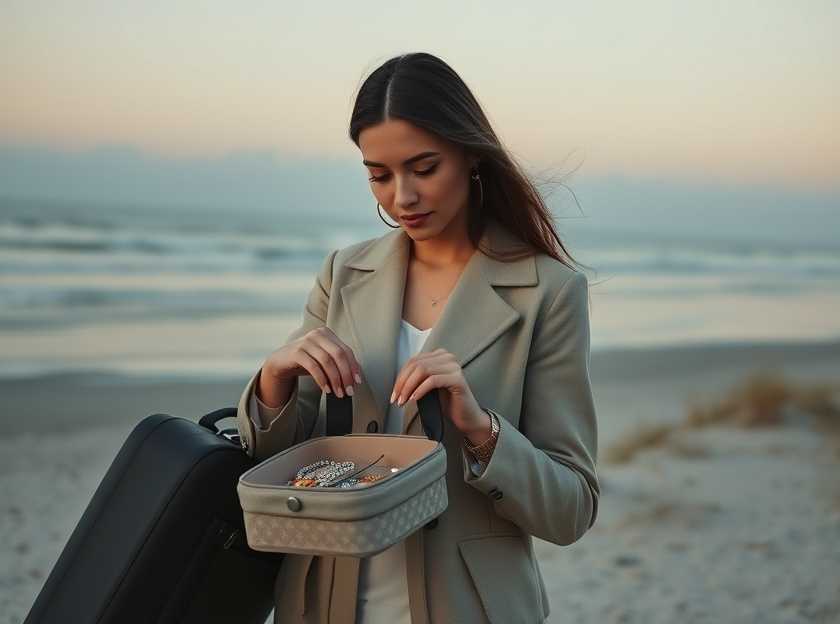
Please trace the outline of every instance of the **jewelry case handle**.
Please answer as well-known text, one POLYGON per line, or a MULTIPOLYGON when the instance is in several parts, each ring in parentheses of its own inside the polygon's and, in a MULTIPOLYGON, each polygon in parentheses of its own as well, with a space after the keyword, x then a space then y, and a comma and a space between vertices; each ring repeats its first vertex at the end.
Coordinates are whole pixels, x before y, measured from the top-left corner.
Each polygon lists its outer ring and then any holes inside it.
MULTIPOLYGON (((326 393, 326 430, 325 435, 344 435, 352 432, 353 412, 352 397, 348 395, 340 398, 333 393, 326 393)), ((417 401, 418 409, 424 432, 428 438, 439 442, 443 440, 444 422, 440 400, 439 390, 435 388, 427 393, 417 401)))

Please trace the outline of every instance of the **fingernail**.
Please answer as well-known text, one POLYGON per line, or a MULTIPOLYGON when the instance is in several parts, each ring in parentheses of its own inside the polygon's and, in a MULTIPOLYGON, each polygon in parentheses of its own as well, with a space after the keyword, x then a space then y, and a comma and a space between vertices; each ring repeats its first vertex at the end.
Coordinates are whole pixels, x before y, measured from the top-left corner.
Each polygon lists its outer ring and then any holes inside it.
POLYGON ((353 390, 352 386, 347 386, 346 388, 346 392, 349 396, 353 396, 353 390))
POLYGON ((360 375, 358 374, 360 373, 356 373, 355 372, 354 377, 357 383, 362 383, 362 380, 360 375))
POLYGON ((401 406, 403 405, 404 401, 403 396, 400 396, 398 401, 398 405, 401 406))
POLYGON ((324 391, 326 393, 331 393, 331 390, 329 386, 325 386, 324 391))
POLYGON ((343 398, 344 394, 341 387, 337 387, 335 391, 337 396, 340 398, 343 398))
POLYGON ((393 404, 395 397, 395 392, 392 392, 391 396, 390 397, 390 403, 393 404))

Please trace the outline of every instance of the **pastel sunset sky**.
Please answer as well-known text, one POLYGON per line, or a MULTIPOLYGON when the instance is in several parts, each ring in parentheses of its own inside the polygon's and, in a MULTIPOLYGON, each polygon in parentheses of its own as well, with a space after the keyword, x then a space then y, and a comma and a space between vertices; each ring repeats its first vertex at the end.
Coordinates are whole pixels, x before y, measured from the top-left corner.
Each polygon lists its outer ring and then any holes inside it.
POLYGON ((581 179, 616 177, 648 184, 688 184, 694 189, 748 189, 803 198, 824 210, 840 195, 840 4, 833 2, 457 2, 132 2, 4 1, 0 21, 0 180, 9 196, 37 195, 158 201, 172 195, 200 202, 219 193, 207 190, 207 180, 228 176, 258 194, 289 193, 304 197, 327 178, 352 185, 350 196, 366 202, 367 180, 359 152, 346 135, 355 89, 371 70, 394 54, 420 50, 436 54, 451 64, 473 90, 505 143, 528 168, 578 168, 581 179), (134 173, 132 189, 119 179, 129 171, 134 173))

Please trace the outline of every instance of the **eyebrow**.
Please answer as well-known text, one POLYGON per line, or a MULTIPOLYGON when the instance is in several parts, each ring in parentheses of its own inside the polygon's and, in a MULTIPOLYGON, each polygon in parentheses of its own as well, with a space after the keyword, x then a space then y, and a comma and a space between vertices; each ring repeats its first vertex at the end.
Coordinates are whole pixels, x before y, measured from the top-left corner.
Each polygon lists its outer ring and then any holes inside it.
MULTIPOLYGON (((430 151, 426 151, 418 154, 403 161, 402 165, 408 165, 416 161, 432 156, 439 155, 439 152, 430 151)), ((363 164, 370 167, 385 167, 384 163, 372 162, 374 161, 363 160, 363 164)))

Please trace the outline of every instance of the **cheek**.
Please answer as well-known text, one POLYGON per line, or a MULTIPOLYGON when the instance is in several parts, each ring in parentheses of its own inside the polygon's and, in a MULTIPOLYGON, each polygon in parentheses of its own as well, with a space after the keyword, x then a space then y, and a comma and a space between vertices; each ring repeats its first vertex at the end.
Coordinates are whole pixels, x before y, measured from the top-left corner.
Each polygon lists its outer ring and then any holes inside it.
POLYGON ((439 176, 435 176, 425 187, 425 194, 428 199, 438 202, 445 203, 458 203, 462 190, 462 183, 458 178, 456 172, 441 172, 439 176))
POLYGON ((370 188, 372 194, 379 203, 384 207, 390 206, 390 193, 387 188, 379 184, 371 183, 370 188))

